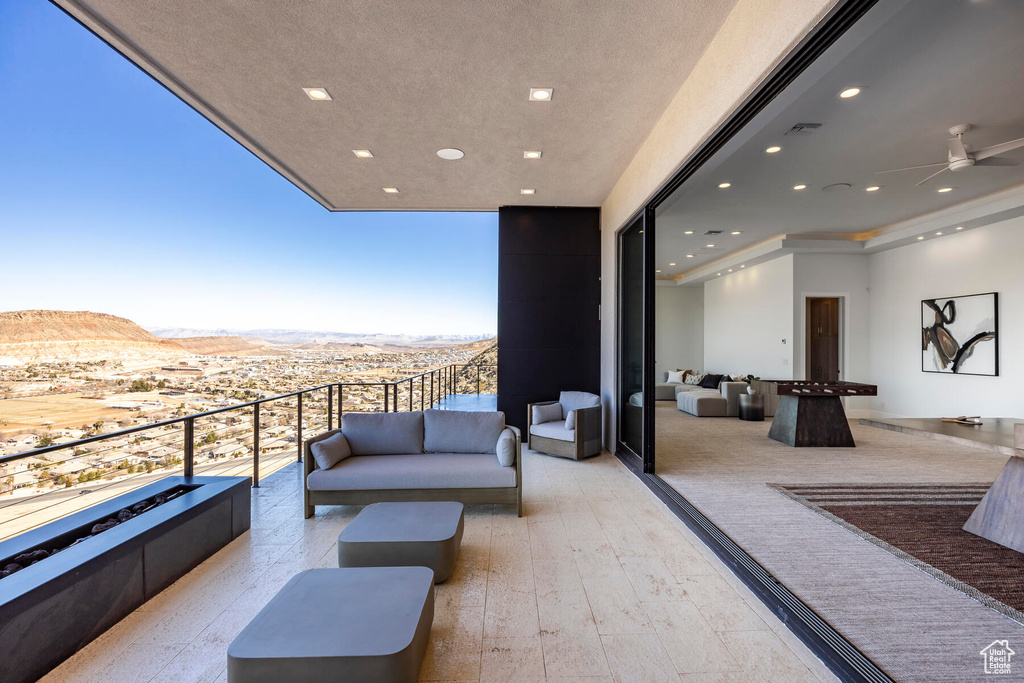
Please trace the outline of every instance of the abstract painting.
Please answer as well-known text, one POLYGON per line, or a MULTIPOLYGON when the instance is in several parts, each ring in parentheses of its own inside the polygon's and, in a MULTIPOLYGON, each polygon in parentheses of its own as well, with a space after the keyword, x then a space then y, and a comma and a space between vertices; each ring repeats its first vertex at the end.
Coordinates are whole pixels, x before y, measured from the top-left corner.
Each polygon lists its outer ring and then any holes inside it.
POLYGON ((998 376, 998 328, 997 293, 982 294, 922 300, 922 371, 929 372, 998 376))

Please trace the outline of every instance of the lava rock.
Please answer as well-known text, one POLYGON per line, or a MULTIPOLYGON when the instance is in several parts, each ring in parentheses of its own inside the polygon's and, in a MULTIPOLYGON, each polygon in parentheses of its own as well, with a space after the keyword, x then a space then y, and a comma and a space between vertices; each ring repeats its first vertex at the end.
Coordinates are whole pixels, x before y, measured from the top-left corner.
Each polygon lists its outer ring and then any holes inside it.
POLYGON ((37 549, 37 550, 19 555, 14 558, 14 563, 21 565, 22 567, 26 567, 50 556, 50 552, 44 549, 37 549))
POLYGON ((91 532, 94 535, 102 532, 114 527, 120 523, 116 518, 111 518, 104 522, 96 524, 92 527, 91 532))
POLYGON ((134 514, 138 514, 145 510, 149 502, 143 501, 132 506, 131 510, 134 514))
POLYGON ((12 574, 23 569, 22 565, 15 563, 10 563, 3 567, 3 572, 5 576, 12 574))
POLYGON ((154 496, 155 503, 158 505, 162 505, 167 499, 167 495, 162 493, 154 496))
POLYGON ((128 508, 118 511, 117 519, 121 522, 127 521, 135 516, 128 508))

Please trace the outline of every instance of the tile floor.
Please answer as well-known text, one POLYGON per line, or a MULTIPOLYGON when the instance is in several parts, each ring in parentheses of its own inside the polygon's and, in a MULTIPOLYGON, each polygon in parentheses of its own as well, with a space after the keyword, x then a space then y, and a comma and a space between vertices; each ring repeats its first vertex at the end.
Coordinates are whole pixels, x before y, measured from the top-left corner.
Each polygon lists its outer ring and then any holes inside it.
MULTIPOLYGON (((524 516, 520 518, 507 506, 467 506, 465 533, 456 574, 437 588, 435 619, 420 679, 424 681, 684 681, 688 683, 755 681, 811 682, 837 679, 758 602, 642 484, 608 453, 580 463, 524 452, 524 516)), ((320 508, 314 519, 304 520, 300 512, 300 473, 294 465, 270 477, 254 492, 252 530, 126 618, 43 679, 47 683, 79 681, 226 681, 226 649, 231 640, 292 575, 303 569, 336 565, 336 536, 359 510, 352 507, 320 508)))

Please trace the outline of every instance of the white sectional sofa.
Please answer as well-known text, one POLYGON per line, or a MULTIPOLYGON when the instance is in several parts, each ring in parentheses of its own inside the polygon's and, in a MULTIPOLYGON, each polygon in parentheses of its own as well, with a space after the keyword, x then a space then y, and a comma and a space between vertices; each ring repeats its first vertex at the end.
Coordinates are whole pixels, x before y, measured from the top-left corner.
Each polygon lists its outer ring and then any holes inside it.
POLYGON ((739 412, 739 396, 747 392, 748 383, 742 382, 722 381, 717 389, 704 388, 697 385, 683 385, 678 387, 675 398, 678 409, 689 414, 700 417, 737 417, 739 412))
POLYGON ((466 503, 503 503, 515 505, 520 516, 522 512, 521 438, 518 429, 506 425, 502 412, 468 412, 428 410, 402 413, 348 413, 342 416, 340 429, 331 430, 306 441, 304 445, 304 512, 306 519, 314 515, 316 505, 359 505, 388 501, 456 501, 466 503))

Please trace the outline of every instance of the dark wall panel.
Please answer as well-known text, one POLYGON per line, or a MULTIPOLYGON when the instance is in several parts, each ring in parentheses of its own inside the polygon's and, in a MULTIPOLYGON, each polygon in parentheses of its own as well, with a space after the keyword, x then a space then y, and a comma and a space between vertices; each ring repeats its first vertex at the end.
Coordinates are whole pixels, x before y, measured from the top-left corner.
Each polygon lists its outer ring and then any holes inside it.
POLYGON ((525 429, 527 403, 557 399, 560 390, 574 390, 600 393, 600 211, 595 208, 503 207, 499 211, 498 344, 498 408, 505 412, 507 422, 525 429))

